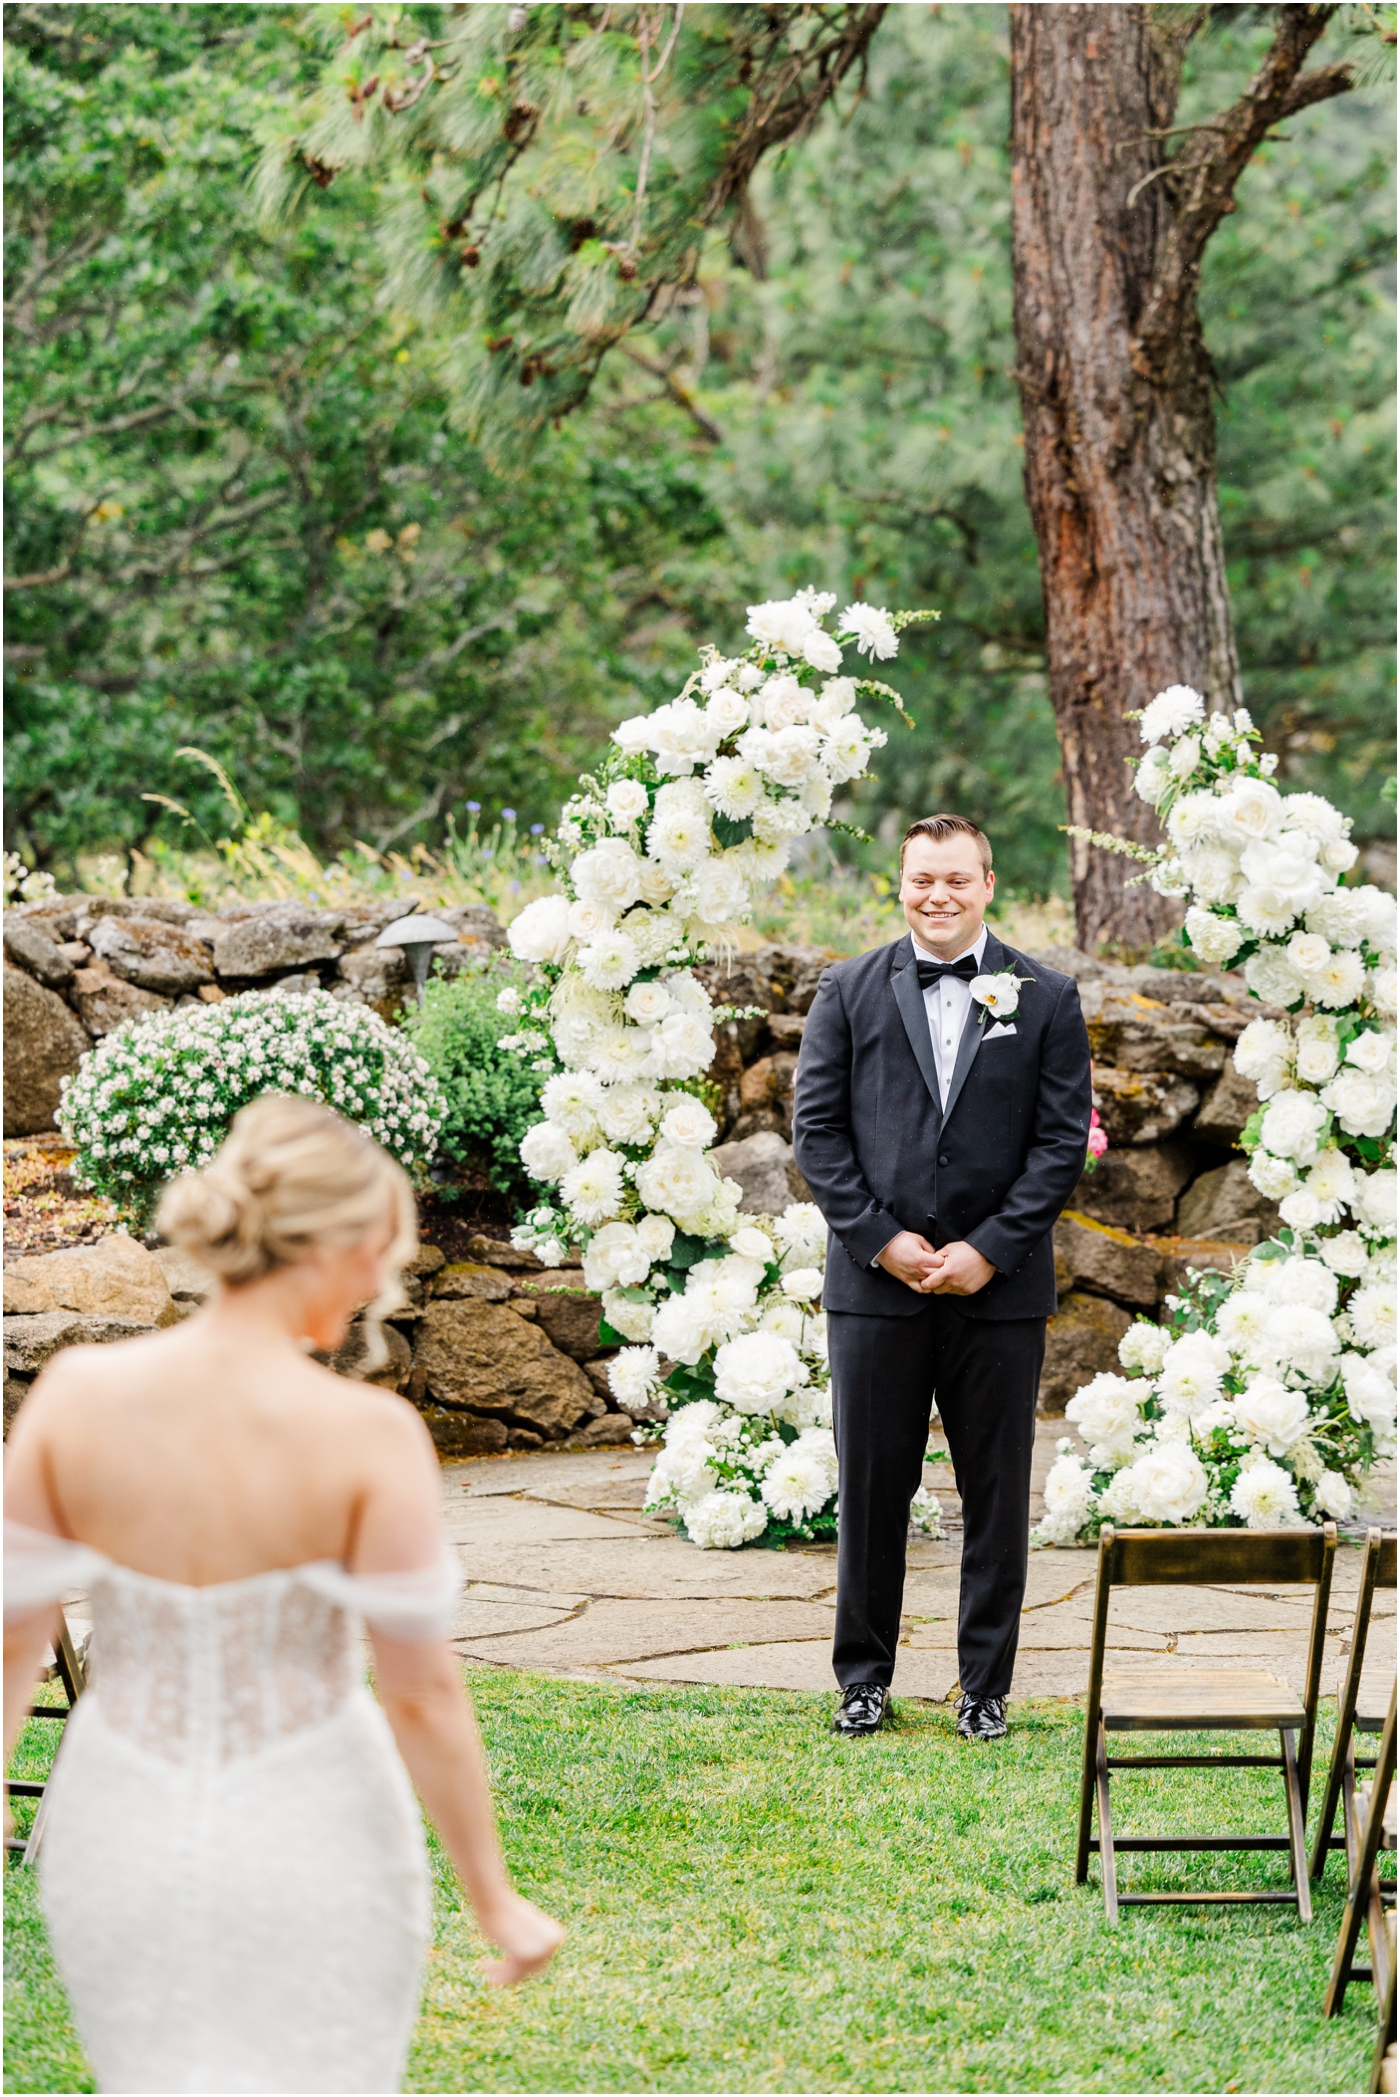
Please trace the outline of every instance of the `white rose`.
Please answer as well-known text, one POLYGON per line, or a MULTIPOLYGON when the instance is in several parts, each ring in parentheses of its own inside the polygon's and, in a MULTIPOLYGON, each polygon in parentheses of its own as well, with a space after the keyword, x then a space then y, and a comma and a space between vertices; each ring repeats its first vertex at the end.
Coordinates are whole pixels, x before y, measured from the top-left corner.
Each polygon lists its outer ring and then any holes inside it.
POLYGON ((817 627, 804 640, 802 651, 803 657, 810 666, 821 673, 830 673, 840 670, 842 662, 842 651, 836 640, 817 627))
POLYGON ((1291 1161, 1273 1156, 1261 1147, 1254 1151, 1247 1169, 1247 1175, 1252 1185, 1269 1200, 1277 1201, 1289 1194, 1298 1184, 1298 1174, 1291 1161))
POLYGON ((611 815, 620 822, 631 824, 646 813, 648 806, 648 795, 645 786, 633 779, 621 779, 613 782, 606 791, 606 805, 611 815))
POLYGON ((1142 1369, 1150 1376, 1159 1372, 1167 1347, 1171 1344, 1169 1332, 1164 1328, 1138 1319, 1123 1336, 1118 1344, 1118 1357, 1125 1367, 1142 1369))
POLYGON ((609 1143, 621 1143, 639 1147, 650 1143, 653 1123, 660 1106, 660 1096, 650 1088, 632 1085, 606 1087, 598 1117, 600 1126, 609 1143))
POLYGON ((1229 1348, 1208 1335, 1199 1332, 1188 1335, 1169 1346, 1165 1352, 1159 1378, 1159 1393, 1164 1409, 1170 1413, 1180 1413, 1189 1419, 1220 1396, 1222 1379, 1230 1364, 1229 1348))
POLYGON ((1236 909, 1241 920, 1249 929, 1262 936, 1277 936, 1287 931, 1294 922, 1302 907, 1294 893, 1274 885, 1248 884, 1241 891, 1236 901, 1236 909))
POLYGON ((755 703, 755 711, 761 709, 763 725, 771 731, 776 731, 805 721, 810 703, 810 695, 796 676, 789 673, 778 673, 768 679, 762 688, 755 703))
POLYGON ((527 905, 511 923, 507 931, 507 939, 512 952, 521 960, 534 963, 557 963, 562 960, 569 943, 569 900, 561 895, 548 895, 527 905))
POLYGON ((659 1024, 674 1008, 672 1000, 664 985, 655 981, 632 984, 623 1003, 626 1016, 640 1028, 659 1024))
POLYGON ((1205 704, 1200 694, 1188 685, 1174 685, 1158 693, 1143 710, 1139 724, 1141 741, 1151 744, 1178 737, 1205 718, 1205 704))
POLYGON ((717 1133, 716 1122, 700 1100, 687 1097, 680 1100, 664 1117, 661 1123, 661 1136, 666 1141, 688 1150, 704 1151, 712 1144, 717 1133))
POLYGON ((750 717, 750 704, 738 691, 725 687, 711 693, 706 711, 718 742, 730 740, 748 724, 750 717))
POLYGON ((1346 1051, 1347 1063, 1369 1074, 1377 1074, 1389 1070, 1395 1051, 1395 1034, 1369 1029, 1351 1039, 1346 1051))
POLYGON ((694 1367, 715 1339, 707 1315, 708 1306, 688 1294, 674 1294, 662 1300, 656 1310, 649 1336, 664 1357, 694 1367))
POLYGON ((1144 1429, 1138 1403, 1149 1394, 1149 1387, 1103 1371, 1079 1390, 1066 1406, 1065 1417, 1076 1426, 1089 1448, 1090 1457, 1097 1466, 1120 1463, 1131 1457, 1136 1437, 1144 1429))
POLYGON ((1295 1062, 1298 1076, 1309 1085, 1322 1085, 1336 1072, 1338 1057, 1335 1025, 1322 1015, 1314 1015, 1300 1022, 1296 1037, 1295 1062))
POLYGON ((717 1399, 746 1414, 770 1413, 791 1392, 809 1382, 809 1372, 792 1343, 775 1332, 759 1330, 725 1342, 715 1354, 715 1387, 717 1399))
POLYGON ((1281 1456, 1305 1431, 1308 1419, 1307 1397, 1303 1392, 1290 1389, 1272 1377, 1257 1375, 1234 1401, 1233 1411, 1240 1425, 1253 1440, 1264 1444, 1274 1456, 1281 1456))
POLYGON ((1233 958, 1243 940, 1239 922, 1204 909, 1193 907, 1186 912, 1185 931, 1192 948, 1211 966, 1226 966, 1233 958))
POLYGON ((1375 1076, 1347 1066, 1329 1083, 1320 1096, 1322 1102, 1334 1112, 1343 1129, 1353 1136, 1380 1137, 1388 1132, 1395 1108, 1395 1084, 1391 1075, 1375 1076))
POLYGON ((1277 790, 1265 780, 1236 773, 1217 799, 1217 819, 1222 836, 1246 844, 1254 840, 1272 837, 1282 825, 1284 804, 1277 790))
POLYGON ((1310 977, 1325 966, 1331 958, 1332 950, 1329 942, 1319 934, 1310 931, 1296 932, 1288 942, 1286 951, 1294 967, 1305 977, 1310 977))
POLYGON ((1397 993, 1398 987, 1397 972, 1394 967, 1381 967, 1370 972, 1367 977, 1367 992, 1377 1011, 1388 1016, 1395 1016, 1397 1009, 1397 993))
POLYGON ((568 912, 568 930, 573 939, 585 945, 604 932, 611 929, 614 921, 612 914, 594 902, 580 900, 574 902, 568 912))
POLYGON ((650 748, 651 725, 649 716, 639 715, 622 722, 612 733, 612 739, 626 755, 637 755, 650 748))
POLYGON ((775 1257, 773 1243, 766 1233, 754 1225, 746 1224, 735 1231, 729 1242, 734 1253, 765 1266, 771 1263, 775 1257))
POLYGON ((820 1296, 823 1285, 823 1276, 820 1269, 813 1267, 792 1270, 784 1275, 781 1284, 784 1294, 796 1302, 808 1302, 820 1296))
POLYGON ((587 1288, 599 1293, 618 1285, 634 1286, 646 1280, 650 1263, 638 1243, 636 1231, 630 1224, 613 1221, 594 1233, 584 1254, 583 1273, 587 1288))
POLYGON ((731 856, 727 854, 721 858, 713 858, 699 870, 692 883, 695 913, 703 925, 718 926, 739 921, 749 913, 750 897, 741 866, 735 864, 731 856))
POLYGON ((667 1259, 671 1251, 675 1234, 675 1225, 668 1217, 656 1214, 647 1214, 640 1218, 636 1227, 639 1244, 644 1248, 653 1263, 667 1259))
POLYGON ((577 1165, 578 1157, 573 1143, 563 1129, 548 1121, 542 1121, 529 1129, 520 1144, 521 1160, 531 1177, 547 1183, 559 1181, 577 1165))
POLYGON ((704 710, 688 699, 676 699, 652 714, 650 746, 654 754, 657 770, 666 775, 684 778, 693 772, 696 763, 713 757, 718 739, 718 726, 704 710))
POLYGON ((639 1196, 649 1209, 667 1213, 684 1229, 688 1217, 705 1206, 713 1197, 718 1185, 717 1176, 699 1153, 662 1142, 637 1170, 635 1182, 639 1196))
POLYGON ((1311 1231, 1324 1221, 1325 1214, 1324 1207, 1306 1186, 1288 1195, 1280 1205, 1280 1219, 1291 1229, 1299 1231, 1311 1231))
POLYGON ((1290 1008, 1303 997, 1305 985, 1282 949, 1266 946, 1250 957, 1243 966, 1246 984, 1262 1002, 1290 1008))
POLYGON ((1310 1163, 1317 1155, 1320 1136, 1327 1119, 1326 1107, 1332 1103, 1313 1094, 1297 1090, 1289 1090, 1276 1094, 1265 1109, 1260 1127, 1260 1140, 1264 1148, 1276 1156, 1290 1158, 1301 1164, 1310 1163))
POLYGON ((794 656, 801 655, 806 641, 817 628, 808 605, 795 598, 790 600, 765 602, 747 607, 747 631, 753 639, 770 649, 794 656))
POLYGON ((1354 1212, 1360 1221, 1373 1230, 1394 1235, 1397 1217, 1397 1175, 1394 1169, 1386 1168, 1369 1173, 1358 1182, 1354 1212))
POLYGON ((1160 747, 1153 747, 1147 751, 1137 767, 1134 779, 1134 789, 1138 797, 1153 808, 1157 807, 1165 793, 1171 777, 1168 751, 1160 747))
POLYGON ((1148 1522, 1186 1523, 1197 1512, 1209 1493, 1209 1478, 1190 1443, 1155 1441, 1132 1463, 1130 1491, 1143 1519, 1148 1522))
POLYGON ((1342 1474, 1331 1470, 1324 1470, 1314 1486, 1314 1504, 1321 1514, 1335 1520, 1346 1520, 1352 1512, 1354 1501, 1352 1489, 1342 1474))
POLYGON ((1388 1436, 1396 1421, 1397 1395, 1395 1383, 1364 1355, 1344 1353, 1338 1366, 1352 1419, 1372 1427, 1374 1431, 1388 1436))
POLYGON ((642 867, 636 854, 624 839, 608 838, 574 860, 570 873, 578 896, 616 914, 628 908, 639 899, 642 867))
POLYGON ((640 895, 643 902, 652 906, 661 906, 674 894, 676 883, 666 871, 653 861, 645 861, 642 866, 640 881, 640 895))
POLYGON ((1367 1250, 1364 1240, 1356 1230, 1344 1230, 1322 1241, 1319 1248, 1323 1260, 1334 1273, 1347 1278, 1356 1278, 1366 1270, 1367 1250))
POLYGON ((1299 1519, 1296 1487, 1288 1473, 1267 1457, 1260 1457, 1241 1470, 1230 1496, 1230 1507, 1248 1527, 1256 1529, 1297 1526, 1299 1519))

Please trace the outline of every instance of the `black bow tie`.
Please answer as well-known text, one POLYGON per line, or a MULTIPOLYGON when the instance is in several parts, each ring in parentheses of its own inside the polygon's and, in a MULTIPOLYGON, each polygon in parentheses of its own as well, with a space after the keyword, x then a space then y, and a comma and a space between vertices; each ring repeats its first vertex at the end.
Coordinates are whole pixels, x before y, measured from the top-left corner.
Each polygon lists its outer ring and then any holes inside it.
POLYGON ((924 990, 947 977, 954 976, 970 981, 979 973, 978 963, 970 952, 948 964, 916 956, 916 965, 920 989, 924 990))

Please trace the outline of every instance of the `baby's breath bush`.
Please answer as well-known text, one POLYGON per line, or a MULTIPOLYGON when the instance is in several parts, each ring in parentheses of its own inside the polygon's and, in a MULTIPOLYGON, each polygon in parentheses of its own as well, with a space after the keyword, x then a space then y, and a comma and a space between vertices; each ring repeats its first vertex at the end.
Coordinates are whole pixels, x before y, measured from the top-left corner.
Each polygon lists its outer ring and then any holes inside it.
POLYGON ((84 1058, 75 1077, 66 1081, 56 1120, 78 1150, 74 1179, 106 1196, 137 1229, 149 1224, 162 1186, 175 1175, 204 1165, 219 1147, 237 1110, 267 1092, 298 1093, 321 1100, 369 1133, 419 1179, 435 1152, 445 1107, 433 1074, 405 1037, 391 1029, 373 1012, 317 991, 301 996, 247 992, 196 1012, 188 1008, 115 1030, 84 1058))

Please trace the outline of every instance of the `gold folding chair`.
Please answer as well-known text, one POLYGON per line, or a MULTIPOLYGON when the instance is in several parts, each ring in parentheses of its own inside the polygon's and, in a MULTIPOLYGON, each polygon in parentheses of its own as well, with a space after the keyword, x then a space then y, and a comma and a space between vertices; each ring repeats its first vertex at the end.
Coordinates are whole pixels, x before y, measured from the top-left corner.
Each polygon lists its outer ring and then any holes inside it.
POLYGON ((1340 1686, 1337 1730, 1313 1848, 1311 1876, 1321 1879, 1331 1850, 1346 1850, 1350 1862, 1355 1842, 1350 1838, 1355 1814, 1356 1770, 1375 1768, 1375 1757, 1356 1754, 1355 1733, 1379 1735, 1383 1730, 1391 1681, 1390 1672, 1365 1667, 1376 1588, 1397 1588, 1397 1538, 1374 1527, 1368 1530, 1348 1664, 1340 1686), (1339 1801, 1343 1803, 1343 1835, 1333 1833, 1339 1801))
MULTIPOLYGON (((1349 1890, 1324 2003, 1324 2014, 1330 2018, 1341 2013, 1348 1983, 1352 1980, 1372 1980, 1379 2003, 1394 2012, 1394 1962, 1377 1862, 1382 1847, 1395 1849, 1393 1787, 1396 1765, 1396 1693, 1393 1685, 1371 1783, 1357 1787, 1354 1809, 1348 1804, 1346 1823, 1348 1847, 1349 1890), (1352 1964, 1363 1920, 1368 1928, 1372 1961, 1369 1969, 1352 1964)), ((1388 2021, 1383 2008, 1382 2029, 1388 2021)))
MULTIPOLYGON (((72 1636, 65 1612, 60 1608, 58 1629, 53 1648, 54 1658, 46 1678, 62 1681, 67 1700, 66 1704, 30 1705, 27 1716, 64 1724, 86 1686, 85 1668, 72 1636)), ((5 1838, 5 1848, 22 1852, 21 1863, 27 1866, 33 1863, 43 1831, 46 1811, 46 1783, 41 1781, 4 1778, 4 1791, 9 1796, 34 1798, 37 1802, 35 1817, 26 1836, 10 1835, 5 1838)))
POLYGON ((1305 1833, 1306 1805, 1336 1537, 1335 1523, 1322 1528, 1275 1531, 1101 1531, 1076 1860, 1076 1883, 1086 1882, 1096 1803, 1106 1915, 1115 1923, 1121 1905, 1293 1903, 1302 1922, 1311 1921, 1305 1833), (1107 1669, 1105 1654, 1110 1599, 1114 1587, 1187 1584, 1310 1585, 1315 1591, 1304 1697, 1263 1669, 1199 1669, 1185 1665, 1107 1669), (1141 1837, 1114 1834, 1109 1779, 1117 1769, 1269 1767, 1283 1771, 1288 1833, 1282 1835, 1141 1837), (1118 1893, 1116 1863, 1119 1852, 1218 1852, 1287 1850, 1292 1890, 1118 1893), (1108 1755, 1108 1736, 1117 1732, 1277 1730, 1280 1754, 1108 1755))

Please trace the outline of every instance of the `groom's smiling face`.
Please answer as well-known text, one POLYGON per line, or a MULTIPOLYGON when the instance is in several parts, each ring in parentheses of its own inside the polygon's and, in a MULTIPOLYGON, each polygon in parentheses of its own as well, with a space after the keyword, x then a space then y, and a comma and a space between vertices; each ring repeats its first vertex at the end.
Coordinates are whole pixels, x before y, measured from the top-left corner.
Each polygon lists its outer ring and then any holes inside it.
POLYGON ((908 926, 922 944, 941 959, 952 961, 975 943, 994 892, 994 875, 984 872, 975 840, 970 836, 960 834, 944 841, 917 834, 905 846, 901 876, 900 900, 908 926))

